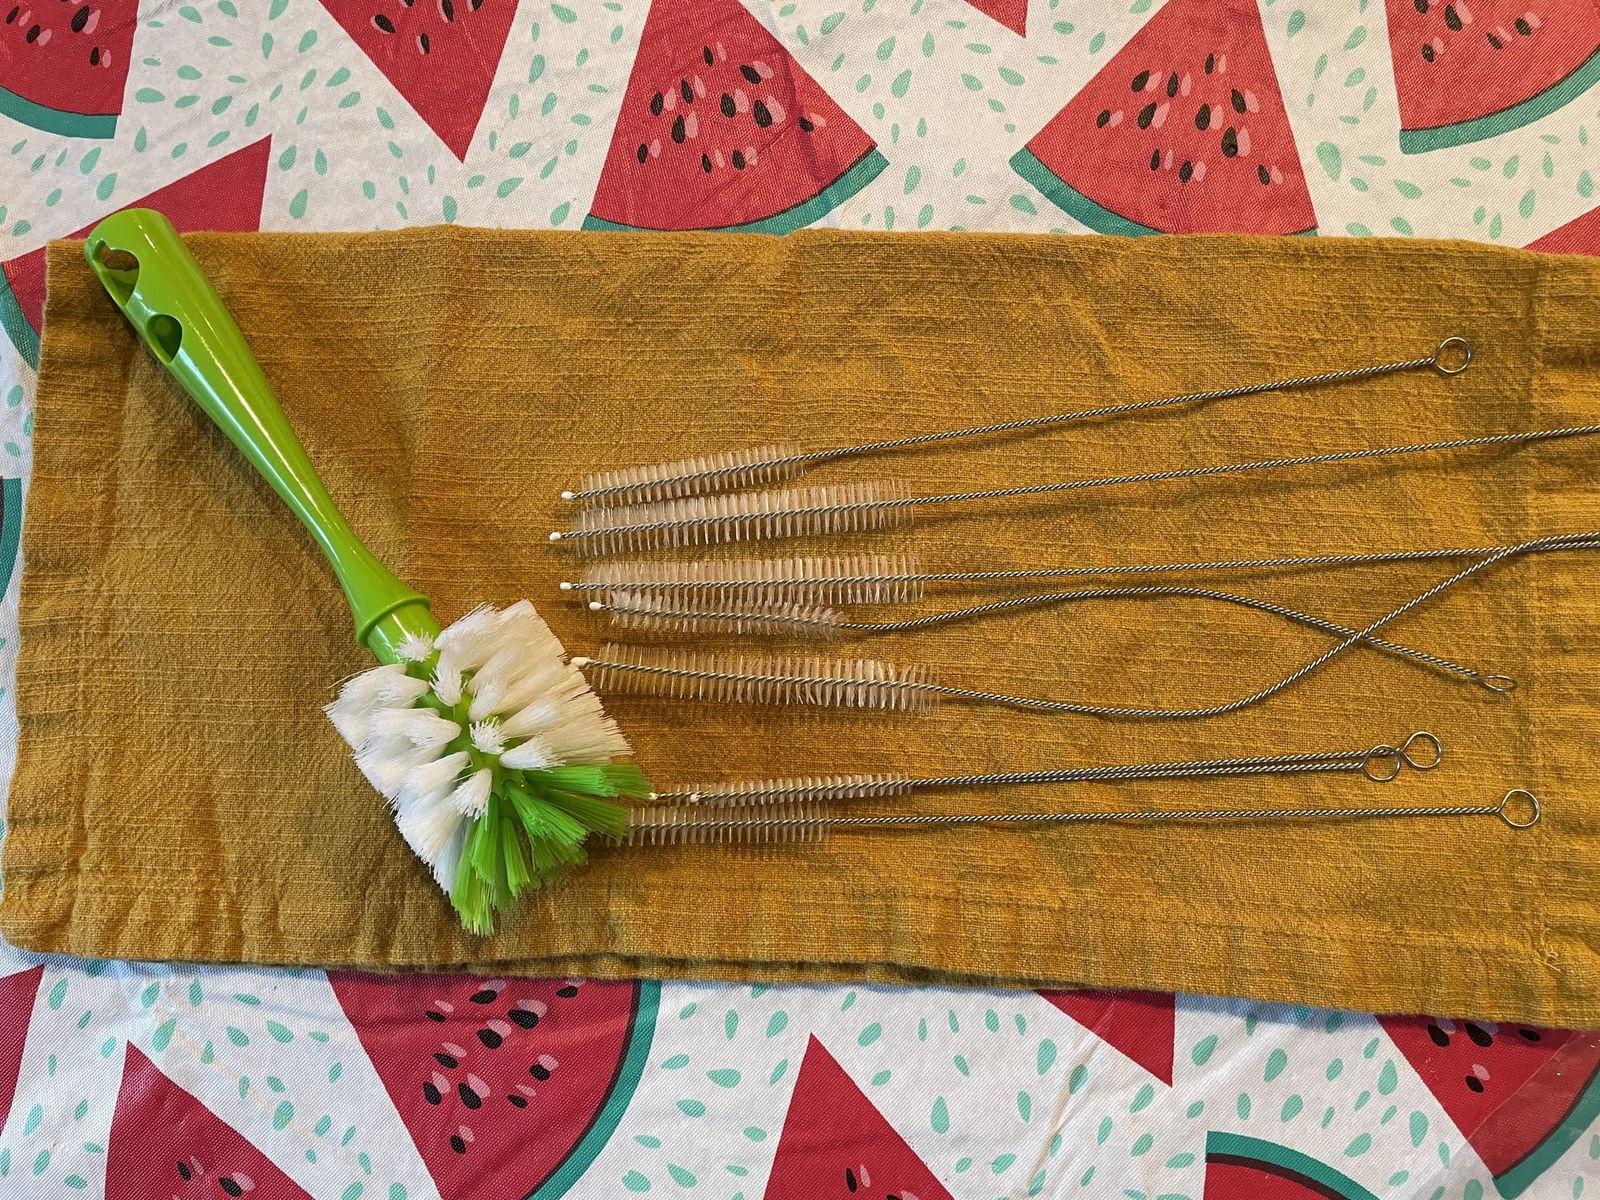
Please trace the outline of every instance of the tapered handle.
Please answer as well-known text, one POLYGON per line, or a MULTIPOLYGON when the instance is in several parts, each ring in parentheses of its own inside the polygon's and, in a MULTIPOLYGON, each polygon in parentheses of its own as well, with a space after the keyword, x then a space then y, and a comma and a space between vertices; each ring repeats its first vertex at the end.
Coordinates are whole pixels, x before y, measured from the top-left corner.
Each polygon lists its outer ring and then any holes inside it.
POLYGON ((385 661, 393 661, 398 645, 408 634, 436 632, 426 599, 403 584, 362 545, 339 512, 290 425, 236 323, 168 219, 155 210, 128 209, 110 216, 92 229, 84 249, 92 269, 149 348, 299 518, 323 550, 341 583, 355 620, 358 640, 385 661))

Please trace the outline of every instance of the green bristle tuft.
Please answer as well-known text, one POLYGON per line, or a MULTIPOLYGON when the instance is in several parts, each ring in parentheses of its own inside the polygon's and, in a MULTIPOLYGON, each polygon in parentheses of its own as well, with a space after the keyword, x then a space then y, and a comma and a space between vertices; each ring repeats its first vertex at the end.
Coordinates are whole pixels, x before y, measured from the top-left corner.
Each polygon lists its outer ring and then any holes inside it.
POLYGON ((528 772, 531 782, 547 787, 606 796, 614 794, 607 779, 603 767, 596 765, 566 765, 528 772))
POLYGON ((611 789, 610 794, 631 798, 645 798, 651 794, 651 786, 636 763, 627 763, 610 763, 599 767, 611 789))
POLYGON ((483 889, 482 879, 464 858, 458 871, 450 897, 463 925, 470 932, 483 937, 493 932, 493 913, 483 889))
POLYGON ((534 880, 523 851, 522 840, 516 823, 511 816, 501 816, 500 821, 500 838, 502 847, 504 872, 511 896, 515 898, 534 880))
POLYGON ((628 809, 607 799, 550 788, 543 797, 551 804, 557 807, 592 831, 611 837, 619 837, 627 830, 629 815, 628 809))
POLYGON ((552 805, 545 798, 545 789, 524 789, 510 785, 507 790, 516 813, 528 834, 530 841, 548 841, 564 845, 579 845, 590 831, 563 810, 552 805))

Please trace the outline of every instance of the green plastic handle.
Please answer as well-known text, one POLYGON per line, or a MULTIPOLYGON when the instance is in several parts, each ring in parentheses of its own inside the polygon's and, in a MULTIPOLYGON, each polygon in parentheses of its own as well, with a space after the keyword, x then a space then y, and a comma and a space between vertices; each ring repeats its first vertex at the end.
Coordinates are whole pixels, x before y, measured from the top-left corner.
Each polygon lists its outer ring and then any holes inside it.
POLYGON ((91 231, 84 249, 92 269, 149 348, 299 518, 326 555, 342 587, 355 621, 357 640, 384 662, 395 662, 406 638, 439 633, 427 599, 400 582, 356 537, 333 502, 290 425, 236 323, 168 219, 152 209, 128 209, 106 218, 91 231))

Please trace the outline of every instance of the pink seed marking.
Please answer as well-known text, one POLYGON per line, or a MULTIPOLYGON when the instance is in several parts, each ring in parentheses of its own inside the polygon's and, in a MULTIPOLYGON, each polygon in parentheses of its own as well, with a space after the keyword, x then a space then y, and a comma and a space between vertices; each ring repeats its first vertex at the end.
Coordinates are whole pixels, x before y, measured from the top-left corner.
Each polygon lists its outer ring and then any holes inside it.
POLYGON ((84 28, 81 32, 85 34, 92 34, 97 26, 100 18, 100 14, 99 10, 91 10, 90 15, 86 20, 84 28))
POLYGON ((1282 183, 1284 179, 1283 173, 1278 167, 1274 166, 1270 170, 1269 174, 1274 183, 1282 183))
POLYGON ((698 131, 698 124, 697 115, 691 111, 685 116, 685 134, 686 138, 691 139, 696 138, 698 131))
POLYGON ((649 150, 649 154, 653 157, 658 158, 661 153, 661 143, 659 139, 655 139, 650 143, 649 150))
POLYGON ((758 161, 758 155, 755 147, 752 145, 746 147, 744 152, 746 160, 747 166, 754 166, 758 161))
POLYGON ((702 78, 697 74, 693 76, 692 85, 692 89, 699 98, 704 98, 706 94, 706 89, 702 78))
POLYGON ((462 1125, 458 1127, 458 1133, 463 1141, 470 1144, 476 1140, 471 1128, 465 1125, 462 1125))
POLYGON ((664 111, 671 111, 676 107, 677 99, 677 94, 675 89, 667 89, 664 94, 664 111))
POLYGON ((538 1094, 536 1089, 531 1086, 519 1083, 516 1087, 516 1091, 527 1096, 535 1096, 538 1094))
POLYGON ((453 1005, 446 1001, 440 1000, 435 1001, 435 1007, 440 1011, 448 1014, 454 1011, 453 1005))
POLYGON ((857 1172, 861 1187, 871 1187, 871 1180, 868 1168, 863 1164, 858 1167, 857 1172))
POLYGON ((816 128, 825 128, 827 125, 827 121, 821 114, 811 114, 810 119, 816 128))
POLYGON ((1447 1018, 1439 1018, 1434 1022, 1447 1033, 1454 1033, 1457 1028, 1455 1021, 1447 1018))
POLYGON ((733 94, 733 98, 737 113, 747 113, 750 108, 750 102, 746 93, 741 89, 736 89, 733 94))
POLYGON ((442 1044, 442 1049, 450 1056, 459 1060, 464 1058, 469 1054, 467 1050, 458 1044, 451 1042, 447 1042, 442 1044))
POLYGON ((785 119, 786 111, 775 96, 768 96, 765 101, 770 114, 772 116, 774 123, 780 123, 785 119))
POLYGON ((723 43, 719 41, 716 46, 716 52, 719 59, 726 60, 727 54, 723 43))
POLYGON ((1180 95, 1187 97, 1191 90, 1192 78, 1189 73, 1185 73, 1180 84, 1180 95))
POLYGON ((1445 45, 1441 37, 1436 36, 1431 43, 1436 57, 1445 52, 1445 45))
POLYGON ((503 1038, 511 1034, 512 1030, 512 1026, 504 1020, 494 1019, 486 1022, 486 1026, 498 1034, 503 1038))
POLYGON ((1476 1062, 1472 1067, 1472 1072, 1478 1079, 1486 1081, 1490 1078, 1490 1072, 1486 1067, 1476 1062))
POLYGON ((1457 14, 1463 24, 1470 24, 1473 18, 1470 10, 1466 4, 1458 2, 1455 6, 1457 14))
POLYGON ((1247 112, 1255 113, 1260 111, 1259 99, 1252 90, 1246 89, 1244 95, 1247 112))
POLYGON ((1251 143, 1250 135, 1248 127, 1240 127, 1238 130, 1238 151, 1241 156, 1247 157, 1250 151, 1251 143))
POLYGON ((492 1094, 490 1087, 481 1078, 474 1074, 469 1074, 467 1080, 468 1086, 481 1097, 486 1098, 492 1094))
POLYGON ((723 168, 726 164, 721 150, 717 150, 713 152, 713 157, 716 167, 723 168))
POLYGON ((538 1062, 548 1070, 554 1070, 558 1065, 558 1060, 551 1056, 546 1054, 540 1056, 538 1062))
POLYGON ((1193 163, 1193 167, 1191 179, 1195 182, 1199 182, 1204 179, 1206 172, 1206 165, 1204 161, 1197 161, 1193 163))
POLYGON ((1123 111, 1119 110, 1114 112, 1108 122, 1108 127, 1114 128, 1122 122, 1124 116, 1123 111))
POLYGON ((774 73, 772 68, 763 61, 758 60, 752 64, 754 68, 762 78, 764 80, 772 77, 774 73))
POLYGON ((243 1192, 248 1192, 254 1190, 255 1185, 252 1179, 248 1176, 235 1172, 230 1176, 239 1186, 243 1192))
POLYGON ((1227 56, 1224 54, 1218 57, 1216 64, 1217 71, 1220 73, 1225 73, 1227 69, 1227 56))
POLYGON ((1532 27, 1536 29, 1540 28, 1542 23, 1538 15, 1530 11, 1524 14, 1524 20, 1532 27))
POLYGON ((442 1093, 448 1093, 450 1090, 450 1085, 448 1080, 443 1074, 434 1070, 431 1081, 438 1090, 442 1093))
MULTIPOLYGON (((1151 124, 1153 128, 1161 128, 1166 122, 1168 115, 1170 106, 1164 103, 1159 105, 1155 113, 1152 118, 1151 124)), ((1170 159, 1170 150, 1168 153, 1170 159)))
POLYGON ((1165 153, 1162 162, 1163 169, 1170 169, 1173 162, 1173 151, 1169 148, 1165 153))
POLYGON ((515 1007, 521 1010, 531 1012, 540 1017, 546 1015, 548 1008, 545 1003, 537 999, 521 999, 516 1003, 515 1007))

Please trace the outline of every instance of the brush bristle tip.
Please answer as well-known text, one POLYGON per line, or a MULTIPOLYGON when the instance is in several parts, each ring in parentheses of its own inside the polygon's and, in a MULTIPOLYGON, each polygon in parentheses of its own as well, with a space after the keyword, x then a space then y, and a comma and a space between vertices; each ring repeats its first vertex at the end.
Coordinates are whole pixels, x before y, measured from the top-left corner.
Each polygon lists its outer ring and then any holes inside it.
POLYGON ((558 588, 563 591, 569 591, 573 590, 573 583, 570 581, 561 581, 558 588))
POLYGON ((548 540, 551 542, 558 542, 562 540, 563 534, 558 531, 552 531, 548 536, 548 540))
POLYGON ((570 490, 565 490, 561 492, 561 499, 568 501, 573 500, 577 498, 577 493, 570 490))

